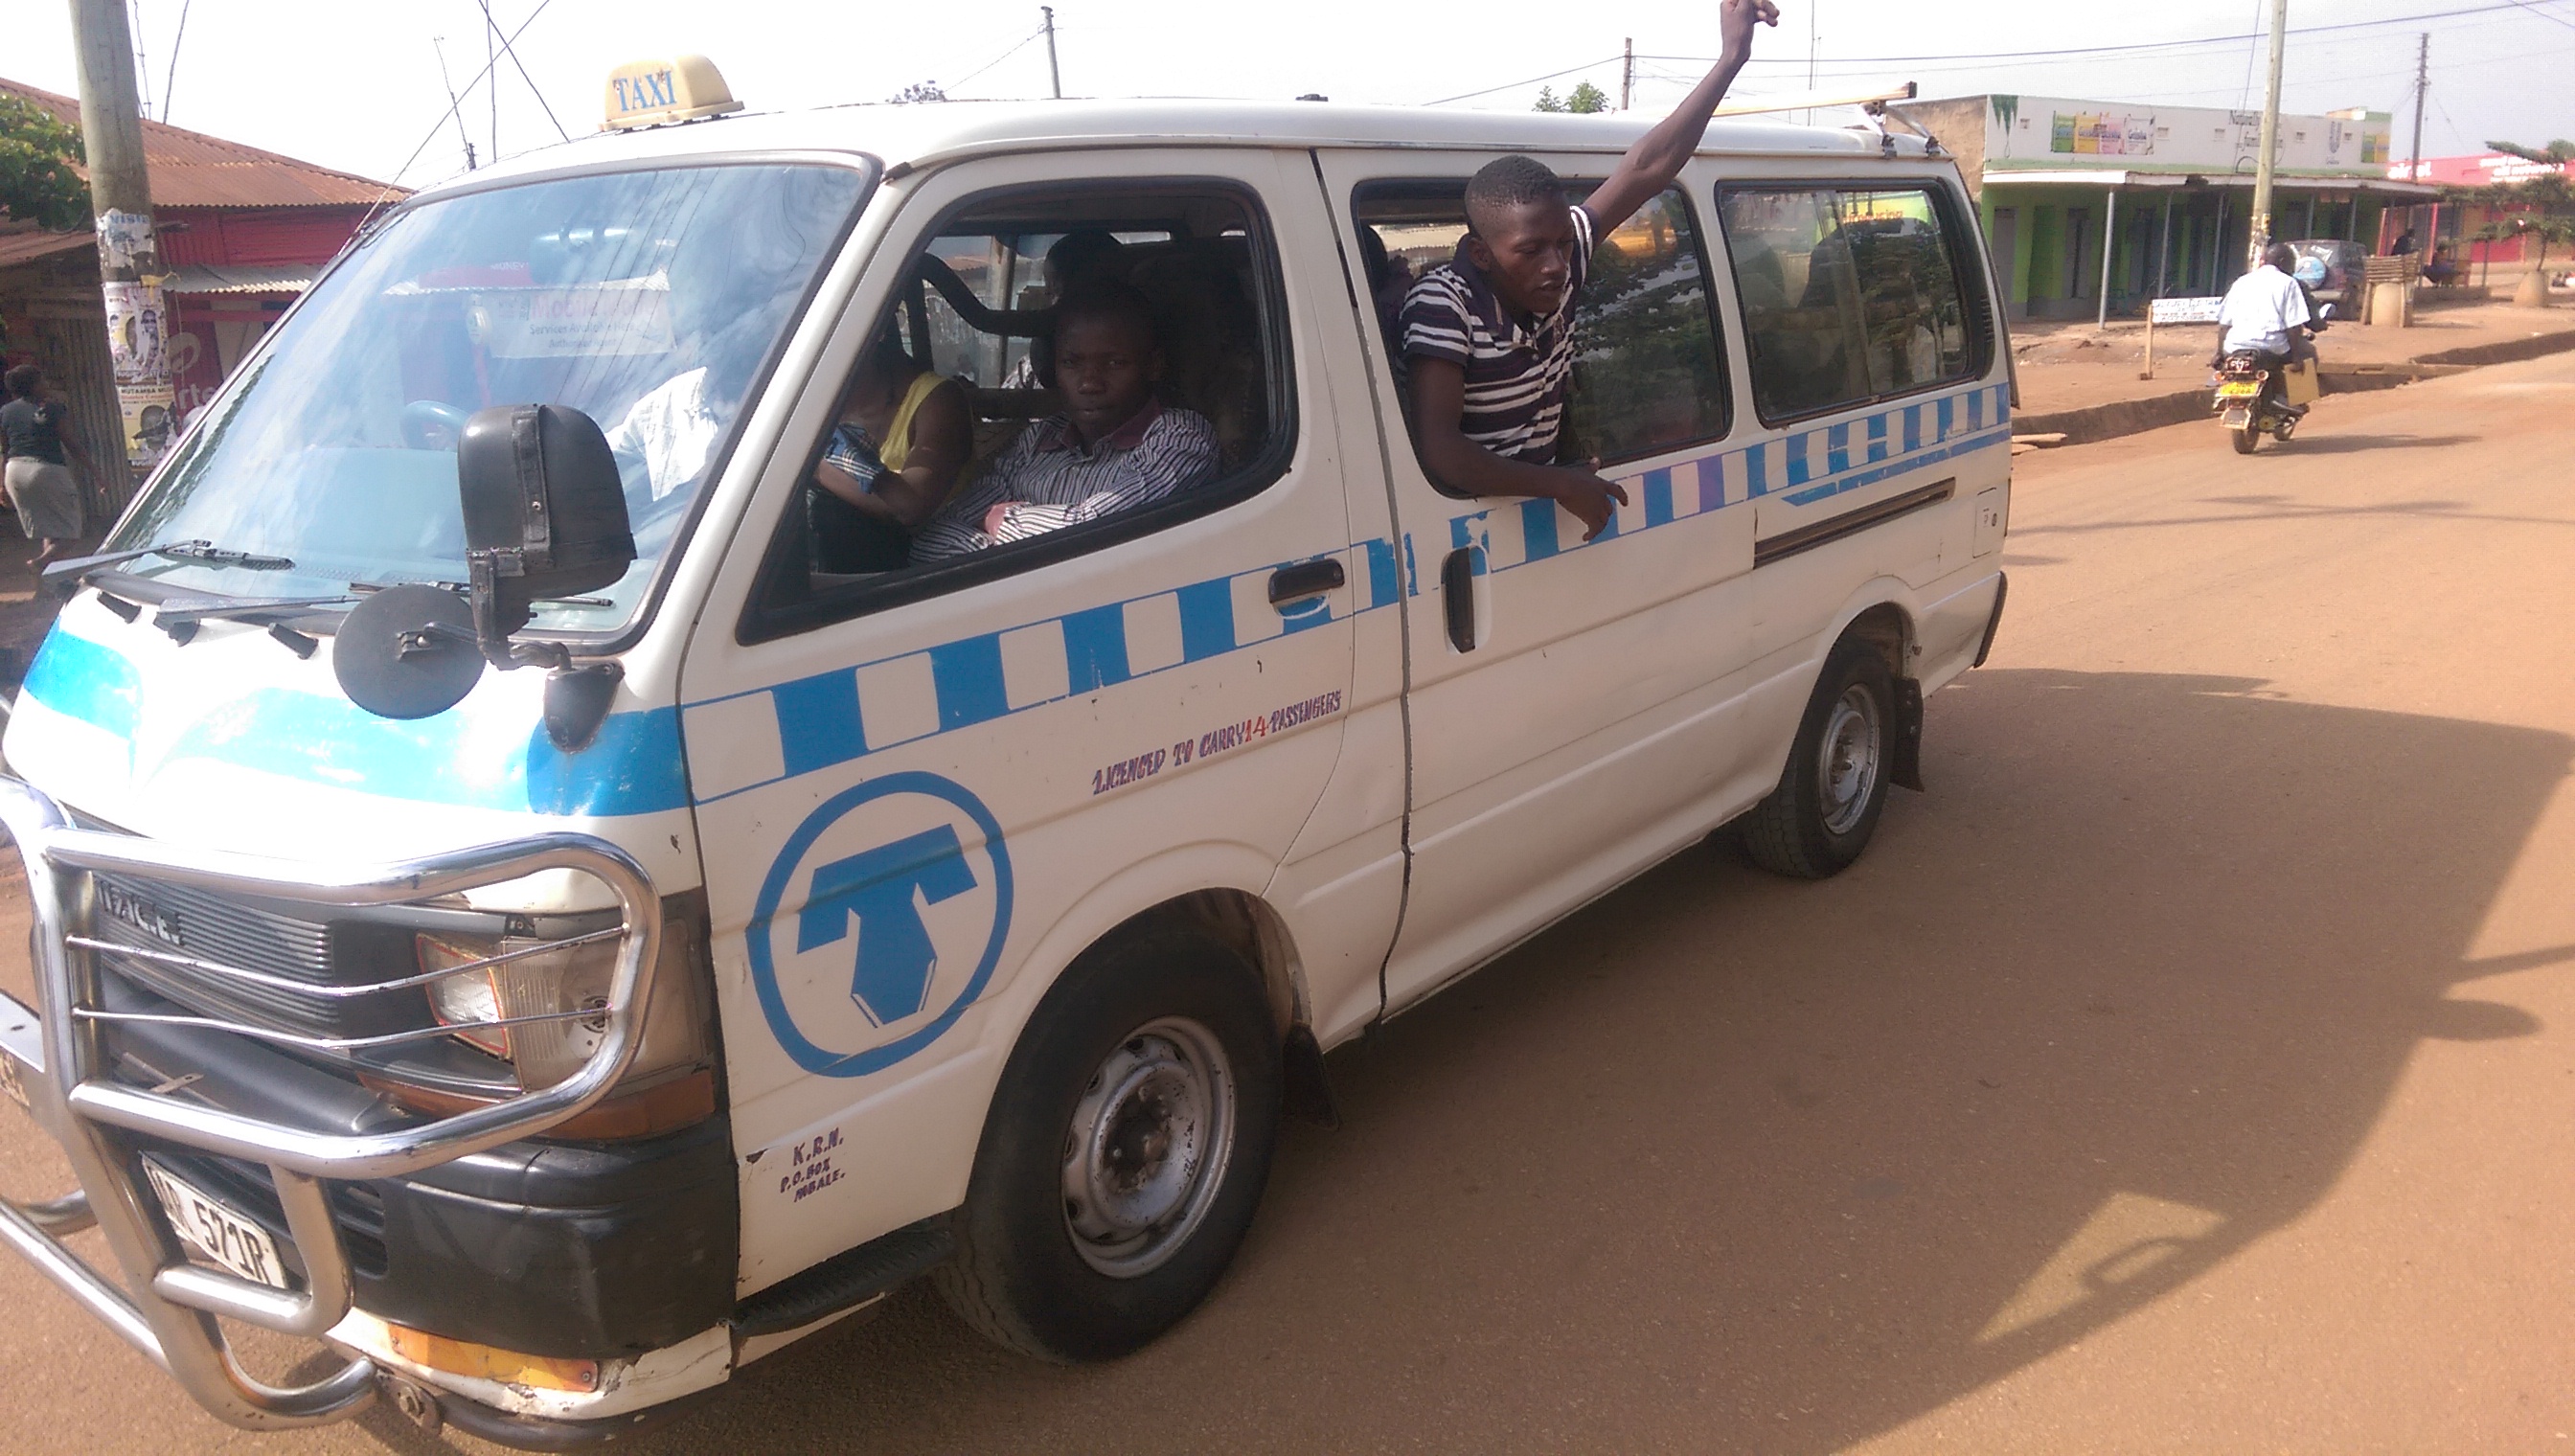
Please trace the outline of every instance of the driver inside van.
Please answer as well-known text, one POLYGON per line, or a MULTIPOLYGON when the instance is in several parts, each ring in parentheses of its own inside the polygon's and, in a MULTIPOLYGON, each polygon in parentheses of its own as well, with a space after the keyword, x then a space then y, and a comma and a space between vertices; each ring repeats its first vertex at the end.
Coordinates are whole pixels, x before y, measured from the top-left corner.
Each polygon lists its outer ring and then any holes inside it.
POLYGON ((1755 24, 1778 24, 1772 0, 1720 0, 1721 58, 1682 102, 1623 155, 1610 177, 1578 205, 1568 205, 1560 180, 1544 165, 1523 155, 1501 158, 1478 171, 1464 190, 1468 231, 1452 260, 1427 270, 1404 300, 1402 343, 1421 465, 1436 484, 1460 496, 1552 498, 1582 522, 1585 542, 1598 537, 1627 498, 1621 487, 1597 477, 1598 462, 1561 466, 1556 460, 1575 356, 1575 311, 1595 244, 1670 186, 1695 151, 1722 95, 1745 63, 1755 24))
POLYGON ((916 536, 911 553, 915 565, 945 560, 1143 507, 1205 484, 1219 472, 1220 448, 1214 425, 1198 412, 1162 403, 1155 394, 1166 367, 1150 303, 1130 285, 1105 283, 1078 292, 1055 307, 1056 377, 1063 412, 1037 423, 994 459, 977 484, 957 497, 916 536))

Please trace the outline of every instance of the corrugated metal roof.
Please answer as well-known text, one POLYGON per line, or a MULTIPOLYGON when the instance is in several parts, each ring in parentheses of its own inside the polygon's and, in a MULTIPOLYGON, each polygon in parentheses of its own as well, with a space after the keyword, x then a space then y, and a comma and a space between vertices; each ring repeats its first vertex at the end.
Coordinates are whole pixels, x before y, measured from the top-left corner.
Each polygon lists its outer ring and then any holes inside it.
POLYGON ((322 265, 184 265, 171 270, 162 284, 166 293, 190 295, 229 295, 299 293, 310 288, 322 265))
POLYGON ((15 226, 0 223, 0 268, 11 267, 70 250, 95 246, 92 233, 79 231, 57 232, 35 228, 31 225, 15 226))
MULTIPOLYGON (((258 208, 368 205, 408 195, 404 190, 267 151, 146 119, 143 124, 147 168, 155 208, 258 208)), ((0 92, 42 107, 70 125, 79 125, 78 101, 0 77, 0 92)))

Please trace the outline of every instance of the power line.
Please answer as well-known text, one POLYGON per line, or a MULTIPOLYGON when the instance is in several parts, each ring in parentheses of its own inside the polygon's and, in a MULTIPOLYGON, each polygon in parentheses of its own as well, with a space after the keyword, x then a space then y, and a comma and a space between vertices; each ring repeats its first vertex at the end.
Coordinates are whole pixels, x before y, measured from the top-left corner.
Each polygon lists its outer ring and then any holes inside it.
MULTIPOLYGON (((1967 61, 1990 62, 2093 55, 2133 54, 2140 51, 2226 45, 2267 39, 2267 32, 2257 29, 2249 33, 2176 40, 2005 52, 1829 58, 1826 65, 1904 65, 1928 62, 1967 61)), ((2366 21, 2288 29, 2286 35, 2308 36, 2523 9, 2531 0, 2504 0, 2498 3, 2366 21)), ((1684 55, 1639 55, 1645 59, 1713 64, 1715 57, 1684 55)), ((1754 57, 1746 64, 1803 66, 1802 58, 1754 57)))
POLYGON ((2541 9, 2533 0, 2515 0, 2516 4, 2530 13, 2570 29, 2575 29, 2575 21, 2571 21, 2541 9))
POLYGON ((174 35, 165 78, 165 84, 160 103, 161 119, 166 125, 170 114, 170 96, 175 87, 175 71, 192 0, 183 0, 182 10, 174 35))
POLYGON ((949 85, 960 87, 995 68, 1046 33, 1045 27, 1041 27, 1023 38, 996 58, 949 85))
MULTIPOLYGON (((543 92, 532 79, 512 46, 504 42, 503 49, 534 96, 563 141, 570 142, 569 134, 553 112, 543 92)), ((493 18, 488 0, 478 0, 490 33, 498 35, 498 27, 493 18)), ((500 160, 496 154, 494 161, 500 160)))
MULTIPOLYGON (((1489 87, 1424 103, 1428 106, 1436 106, 1474 98, 1527 85, 1535 84, 1590 70, 1623 59, 1618 54, 1523 80, 1489 87)), ((1686 59, 1690 58, 1666 57, 1658 59, 1686 59)))
MULTIPOLYGON (((440 128, 446 125, 451 115, 458 115, 461 132, 461 102, 452 102, 449 113, 441 116, 425 134, 412 153, 388 181, 388 193, 371 207, 361 222, 356 235, 363 236, 366 226, 391 197, 390 186, 399 182, 435 138, 440 128)), ((540 0, 538 7, 505 39, 512 43, 549 8, 553 0, 540 0)), ((496 61, 491 62, 468 83, 467 92, 476 84, 488 77, 496 61)))

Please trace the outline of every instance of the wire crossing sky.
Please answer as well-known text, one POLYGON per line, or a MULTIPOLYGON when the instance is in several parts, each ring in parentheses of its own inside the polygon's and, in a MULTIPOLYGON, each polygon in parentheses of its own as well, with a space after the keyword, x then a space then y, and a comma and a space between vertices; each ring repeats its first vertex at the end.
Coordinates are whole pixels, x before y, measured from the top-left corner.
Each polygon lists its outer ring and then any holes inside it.
MULTIPOLYGON (((746 0, 718 8, 669 0, 487 0, 492 21, 519 43, 482 77, 486 0, 418 0, 406 6, 350 5, 343 0, 135 0, 154 96, 169 95, 168 121, 368 176, 425 186, 465 167, 434 42, 443 39, 477 150, 488 150, 496 86, 501 154, 560 144, 556 119, 577 137, 597 125, 606 73, 623 60, 692 49, 712 55, 753 110, 885 100, 924 81, 960 97, 1040 97, 1049 86, 1036 4, 972 2, 929 8, 746 0)), ((1561 93, 1583 79, 1617 95, 1622 40, 1635 40, 1637 108, 1668 107, 1701 72, 1716 42, 1712 3, 1577 7, 1513 0, 1430 11, 1343 0, 1264 8, 1174 0, 1069 0, 1056 6, 1067 95, 1286 98, 1316 92, 1340 100, 1524 111, 1544 85, 1561 93), (1435 44, 1417 44, 1403 29, 1409 19, 1439 27, 1435 44)), ((2242 0, 2176 0, 2156 6, 2106 7, 2014 0, 1978 7, 1924 6, 1909 0, 1782 0, 1782 25, 1760 35, 1737 97, 1805 91, 1809 23, 1817 33, 1816 85, 1847 93, 1916 80, 1926 97, 1991 91, 2195 106, 2257 106, 2263 5, 2242 0)), ((2301 113, 2358 105, 2397 115, 2399 152, 2409 145, 2415 36, 2432 33, 2426 155, 2476 152, 2489 137, 2538 143, 2574 133, 2575 0, 2292 0, 2283 105, 2301 113)), ((62 93, 75 90, 67 6, 55 0, 14 4, 0 74, 62 93)))

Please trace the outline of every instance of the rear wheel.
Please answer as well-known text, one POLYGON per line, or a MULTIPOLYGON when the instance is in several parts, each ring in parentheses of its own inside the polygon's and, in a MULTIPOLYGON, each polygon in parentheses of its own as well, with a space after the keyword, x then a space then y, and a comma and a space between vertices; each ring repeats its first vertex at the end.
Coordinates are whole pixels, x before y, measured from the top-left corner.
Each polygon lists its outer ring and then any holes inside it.
POLYGON ((1887 789, 1888 748, 1895 720, 1892 677, 1883 660, 1870 645, 1845 638, 1829 656, 1801 725, 1778 786, 1738 822, 1748 857, 1772 872, 1799 878, 1826 878, 1855 861, 1874 832, 1887 789))
POLYGON ((1161 931, 1138 937, 1077 965, 1049 992, 1004 1071, 958 1225, 959 1254, 936 1275, 944 1296, 970 1324, 1007 1347, 1055 1361, 1107 1359, 1133 1352, 1185 1317, 1214 1287, 1246 1232, 1266 1182, 1281 1110, 1281 1045, 1256 971, 1231 951, 1193 932, 1161 931))
POLYGON ((2252 455, 2258 447, 2261 431, 2257 412, 2249 411, 2245 425, 2229 433, 2236 454, 2252 455))

